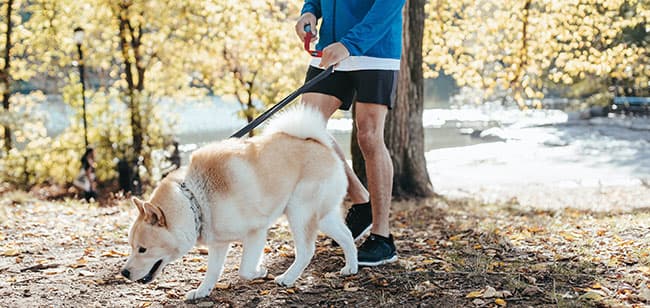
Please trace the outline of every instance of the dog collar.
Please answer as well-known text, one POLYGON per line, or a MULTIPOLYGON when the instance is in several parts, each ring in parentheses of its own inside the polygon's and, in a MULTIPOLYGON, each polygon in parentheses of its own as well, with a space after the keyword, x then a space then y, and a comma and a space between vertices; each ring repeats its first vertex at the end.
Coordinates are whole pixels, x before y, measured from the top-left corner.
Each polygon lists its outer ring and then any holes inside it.
POLYGON ((202 213, 197 199, 191 190, 187 186, 185 182, 180 182, 180 186, 186 197, 190 202, 191 209, 194 214, 195 229, 197 234, 197 238, 201 238, 202 224, 202 213))

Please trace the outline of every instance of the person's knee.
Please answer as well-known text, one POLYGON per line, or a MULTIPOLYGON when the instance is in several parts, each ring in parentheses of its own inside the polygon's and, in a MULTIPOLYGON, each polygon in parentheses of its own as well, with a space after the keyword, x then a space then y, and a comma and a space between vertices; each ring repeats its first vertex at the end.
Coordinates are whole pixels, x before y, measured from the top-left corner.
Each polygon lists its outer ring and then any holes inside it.
POLYGON ((383 149, 385 146, 383 138, 383 132, 375 129, 360 129, 357 133, 357 140, 364 157, 372 156, 383 149))

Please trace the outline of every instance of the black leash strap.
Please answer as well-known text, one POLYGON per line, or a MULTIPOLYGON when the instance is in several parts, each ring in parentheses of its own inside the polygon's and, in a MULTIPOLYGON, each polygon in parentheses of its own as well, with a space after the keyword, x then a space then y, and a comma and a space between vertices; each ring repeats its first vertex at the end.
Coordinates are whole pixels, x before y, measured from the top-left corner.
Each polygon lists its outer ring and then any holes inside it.
POLYGON ((237 138, 241 137, 245 135, 258 126, 266 120, 275 113, 292 101, 298 96, 302 94, 311 88, 316 84, 331 74, 334 70, 334 66, 332 65, 322 72, 307 82, 302 86, 298 89, 279 102, 256 118, 245 126, 233 134, 230 138, 237 138))

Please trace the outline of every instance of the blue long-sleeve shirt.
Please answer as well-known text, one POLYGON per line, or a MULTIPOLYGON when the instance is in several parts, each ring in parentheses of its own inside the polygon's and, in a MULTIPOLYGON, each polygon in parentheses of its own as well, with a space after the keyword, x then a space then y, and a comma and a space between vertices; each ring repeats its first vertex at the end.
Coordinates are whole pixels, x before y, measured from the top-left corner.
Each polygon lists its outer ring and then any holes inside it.
POLYGON ((392 59, 400 59, 401 54, 402 24, 402 10, 405 0, 305 0, 301 14, 309 12, 322 19, 322 23, 319 29, 319 41, 315 49, 321 50, 334 42, 340 42, 347 48, 351 56, 362 56, 392 59))

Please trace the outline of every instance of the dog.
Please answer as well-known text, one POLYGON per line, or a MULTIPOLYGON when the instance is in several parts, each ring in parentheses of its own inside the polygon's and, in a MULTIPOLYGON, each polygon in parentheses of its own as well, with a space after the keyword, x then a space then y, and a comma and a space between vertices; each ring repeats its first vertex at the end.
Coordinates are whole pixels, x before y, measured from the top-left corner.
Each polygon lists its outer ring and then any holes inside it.
POLYGON ((122 275, 133 281, 148 283, 158 276, 166 265, 185 254, 198 243, 208 247, 208 268, 204 278, 198 288, 189 292, 185 298, 190 300, 208 296, 221 274, 231 241, 242 241, 243 252, 238 275, 247 280, 266 277, 268 271, 261 265, 268 229, 283 213, 289 222, 295 248, 295 259, 289 268, 274 279, 278 285, 290 287, 295 283, 314 255, 318 229, 340 244, 344 253, 345 265, 340 271, 341 276, 356 274, 358 270, 357 251, 350 231, 346 226, 340 209, 347 189, 347 182, 342 159, 335 153, 330 136, 326 131, 326 121, 320 112, 302 104, 272 118, 262 135, 245 139, 232 138, 203 147, 194 152, 186 169, 169 175, 158 184, 148 201, 132 198, 132 202, 138 210, 138 215, 129 232, 128 239, 131 251, 127 261, 122 270, 122 275))

